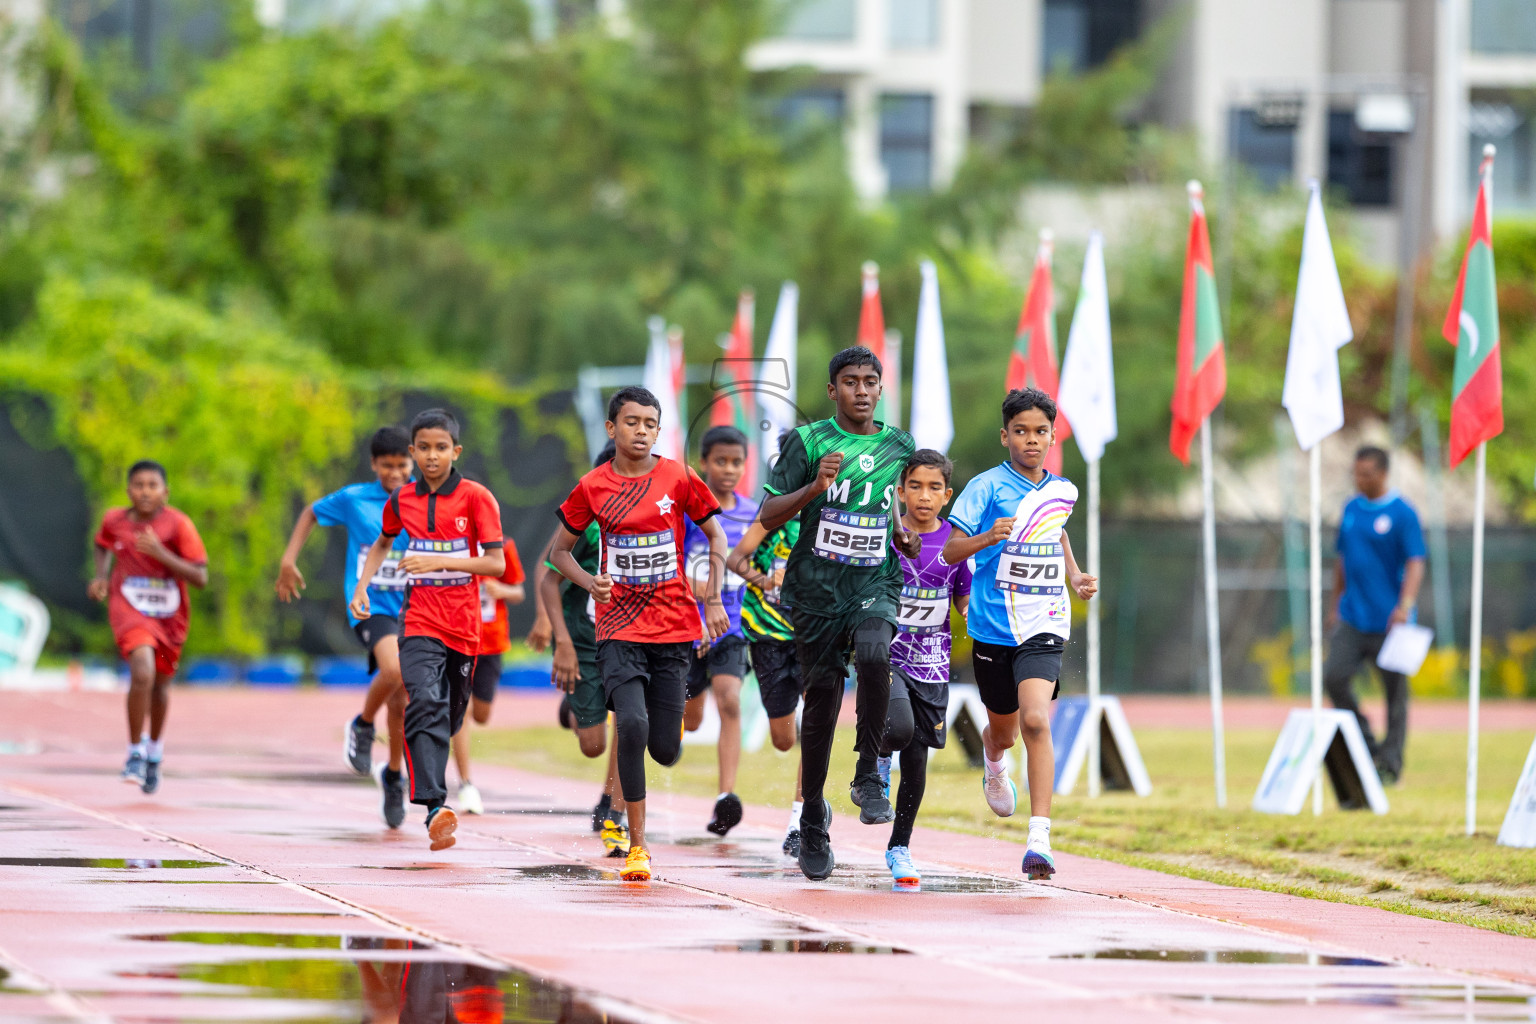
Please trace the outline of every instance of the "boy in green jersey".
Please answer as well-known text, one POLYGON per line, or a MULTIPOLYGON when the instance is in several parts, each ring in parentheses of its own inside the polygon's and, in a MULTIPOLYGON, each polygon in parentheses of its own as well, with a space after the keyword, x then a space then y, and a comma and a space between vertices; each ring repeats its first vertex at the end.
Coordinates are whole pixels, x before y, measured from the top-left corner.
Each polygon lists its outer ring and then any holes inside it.
POLYGON ((876 768, 884 736, 890 689, 889 649, 896 632, 902 572, 891 545, 913 558, 920 552, 920 538, 903 527, 895 509, 900 475, 915 446, 909 434, 873 419, 884 368, 869 349, 859 346, 840 351, 829 363, 828 397, 837 404, 834 417, 800 427, 787 440, 771 472, 759 521, 770 533, 799 514, 802 530, 787 561, 782 602, 792 610, 797 656, 806 695, 801 727, 803 805, 799 865, 809 879, 826 879, 836 864, 829 844, 830 806, 823 794, 850 653, 858 682, 856 744, 860 763, 851 787, 865 824, 889 823, 895 817, 876 768))

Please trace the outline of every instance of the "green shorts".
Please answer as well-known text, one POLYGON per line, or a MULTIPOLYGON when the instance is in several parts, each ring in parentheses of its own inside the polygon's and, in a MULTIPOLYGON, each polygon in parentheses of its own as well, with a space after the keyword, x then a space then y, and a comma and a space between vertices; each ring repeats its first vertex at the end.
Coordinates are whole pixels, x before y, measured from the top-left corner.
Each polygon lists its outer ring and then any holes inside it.
POLYGON ((595 628, 584 613, 578 617, 567 615, 566 621, 578 659, 579 677, 570 696, 570 707, 577 728, 585 729, 605 723, 608 716, 605 692, 597 663, 595 628))

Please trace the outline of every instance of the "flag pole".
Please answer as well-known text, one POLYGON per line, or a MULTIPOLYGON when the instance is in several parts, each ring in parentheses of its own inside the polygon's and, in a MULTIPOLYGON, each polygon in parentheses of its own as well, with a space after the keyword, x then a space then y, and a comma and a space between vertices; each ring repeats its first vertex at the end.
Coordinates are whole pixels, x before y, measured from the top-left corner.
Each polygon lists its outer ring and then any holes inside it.
MULTIPOLYGON (((1088 796, 1093 799, 1099 796, 1101 787, 1101 754, 1100 745, 1102 726, 1100 703, 1101 640, 1100 601, 1088 601, 1087 639, 1088 643, 1087 685, 1089 701, 1088 796)), ((1089 575, 1100 577, 1100 459, 1091 459, 1087 461, 1088 483, 1088 520, 1087 529, 1088 547, 1087 555, 1089 575)))
POLYGON ((1227 802, 1225 751, 1222 700, 1222 678, 1215 534, 1214 488, 1210 424, 1208 415, 1201 423, 1200 434, 1204 514, 1203 519, 1203 543, 1208 665, 1211 703, 1216 806, 1224 809, 1227 802))
MULTIPOLYGON (((1310 563, 1309 567, 1310 599, 1310 688, 1313 737, 1317 737, 1320 728, 1323 674, 1322 623, 1321 514, 1321 441, 1314 443, 1309 453, 1310 497, 1310 563)), ((1322 815, 1324 799, 1322 773, 1318 772, 1314 781, 1313 794, 1313 815, 1322 815)))
POLYGON ((1474 515, 1469 674, 1469 718, 1467 748, 1466 802, 1466 835, 1473 836, 1476 830, 1476 809, 1478 777, 1482 619, 1486 468, 1486 441, 1479 444, 1477 450, 1474 515))

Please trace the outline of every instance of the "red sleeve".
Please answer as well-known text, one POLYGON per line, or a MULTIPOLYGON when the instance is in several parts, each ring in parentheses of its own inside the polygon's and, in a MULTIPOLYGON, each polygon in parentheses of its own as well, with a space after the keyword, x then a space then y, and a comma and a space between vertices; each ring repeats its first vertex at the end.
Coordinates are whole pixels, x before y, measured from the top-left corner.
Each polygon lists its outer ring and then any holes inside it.
POLYGON ((710 517, 721 512, 721 507, 708 487, 692 468, 684 467, 687 474, 686 498, 684 510, 690 519, 697 523, 702 523, 710 517))
POLYGON ((190 518, 183 513, 180 517, 177 538, 177 555, 196 565, 206 565, 208 561, 206 549, 196 528, 190 518))
POLYGON ((476 539, 482 550, 488 545, 499 545, 504 543, 500 510, 499 505, 494 496, 486 487, 477 486, 471 505, 476 539))
POLYGON ((404 486, 413 486, 408 483, 396 491, 385 504, 382 517, 381 534, 392 538, 398 536, 403 530, 403 525, 398 510, 401 491, 404 486))
POLYGON ((593 520, 594 516, 587 491, 586 481, 585 477, 580 480, 567 498, 557 510, 557 515, 567 530, 576 535, 581 535, 593 520))
POLYGON ((112 549, 112 540, 108 524, 112 521, 114 510, 108 510, 104 515, 99 529, 94 539, 94 545, 99 548, 108 550, 112 549))
POLYGON ((519 585, 525 581, 525 573, 520 561, 515 543, 512 538, 506 537, 504 548, 506 567, 500 581, 508 585, 519 585))

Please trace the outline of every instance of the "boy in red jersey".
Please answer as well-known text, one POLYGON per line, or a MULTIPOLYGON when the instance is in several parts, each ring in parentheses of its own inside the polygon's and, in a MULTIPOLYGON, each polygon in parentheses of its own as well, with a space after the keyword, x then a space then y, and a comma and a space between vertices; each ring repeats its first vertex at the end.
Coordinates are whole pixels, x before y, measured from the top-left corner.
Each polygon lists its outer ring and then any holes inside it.
POLYGON ((562 525, 554 540, 550 562, 562 576, 593 595, 596 607, 597 657, 609 706, 616 716, 618 773, 628 811, 630 848, 621 877, 634 882, 651 879, 650 856, 645 845, 645 752, 667 767, 680 757, 687 676, 696 641, 721 637, 731 628, 721 597, 726 546, 724 531, 714 519, 721 506, 697 474, 683 464, 650 454, 659 433, 661 411, 656 397, 644 387, 626 387, 615 394, 609 403, 607 429, 616 444, 615 460, 584 475, 557 513, 562 525), (700 524, 710 543, 709 570, 702 626, 696 597, 681 569, 686 520, 700 524), (593 520, 601 526, 601 551, 597 576, 583 570, 571 553, 575 542, 593 520))
MULTIPOLYGON (((482 579, 480 583, 481 634, 478 654, 472 674, 470 717, 481 726, 488 723, 503 667, 501 656, 511 649, 507 604, 521 604, 525 598, 524 584, 525 576, 514 541, 506 536, 504 550, 506 567, 499 579, 482 579)), ((465 814, 484 814, 483 801, 477 787, 472 783, 469 750, 469 724, 467 719, 453 737, 452 750, 459 781, 457 804, 465 814)))
POLYGON ((163 750, 162 735, 168 710, 169 690, 189 627, 188 583, 204 588, 208 582, 207 553, 195 526, 184 513, 167 505, 168 489, 163 465, 143 459, 131 467, 126 478, 130 507, 109 509, 95 539, 95 575, 87 589, 91 599, 107 602, 110 625, 121 656, 130 666, 130 687, 127 700, 128 758, 120 777, 150 795, 158 788, 163 750), (150 722, 146 741, 144 729, 146 714, 150 722))
POLYGON ((381 534, 369 552, 350 605, 354 617, 365 620, 370 612, 366 581, 372 579, 402 531, 410 538, 398 571, 408 575, 400 647, 401 676, 409 697, 405 714, 405 738, 412 802, 427 807, 427 828, 432 851, 454 846, 457 817, 446 805, 446 769, 452 736, 460 729, 471 694, 471 675, 480 643, 481 625, 478 577, 499 578, 506 570, 499 506, 489 491, 480 484, 464 479, 452 466, 462 453, 457 420, 442 409, 421 412, 411 424, 412 454, 419 471, 417 482, 400 487, 385 505, 381 534))

